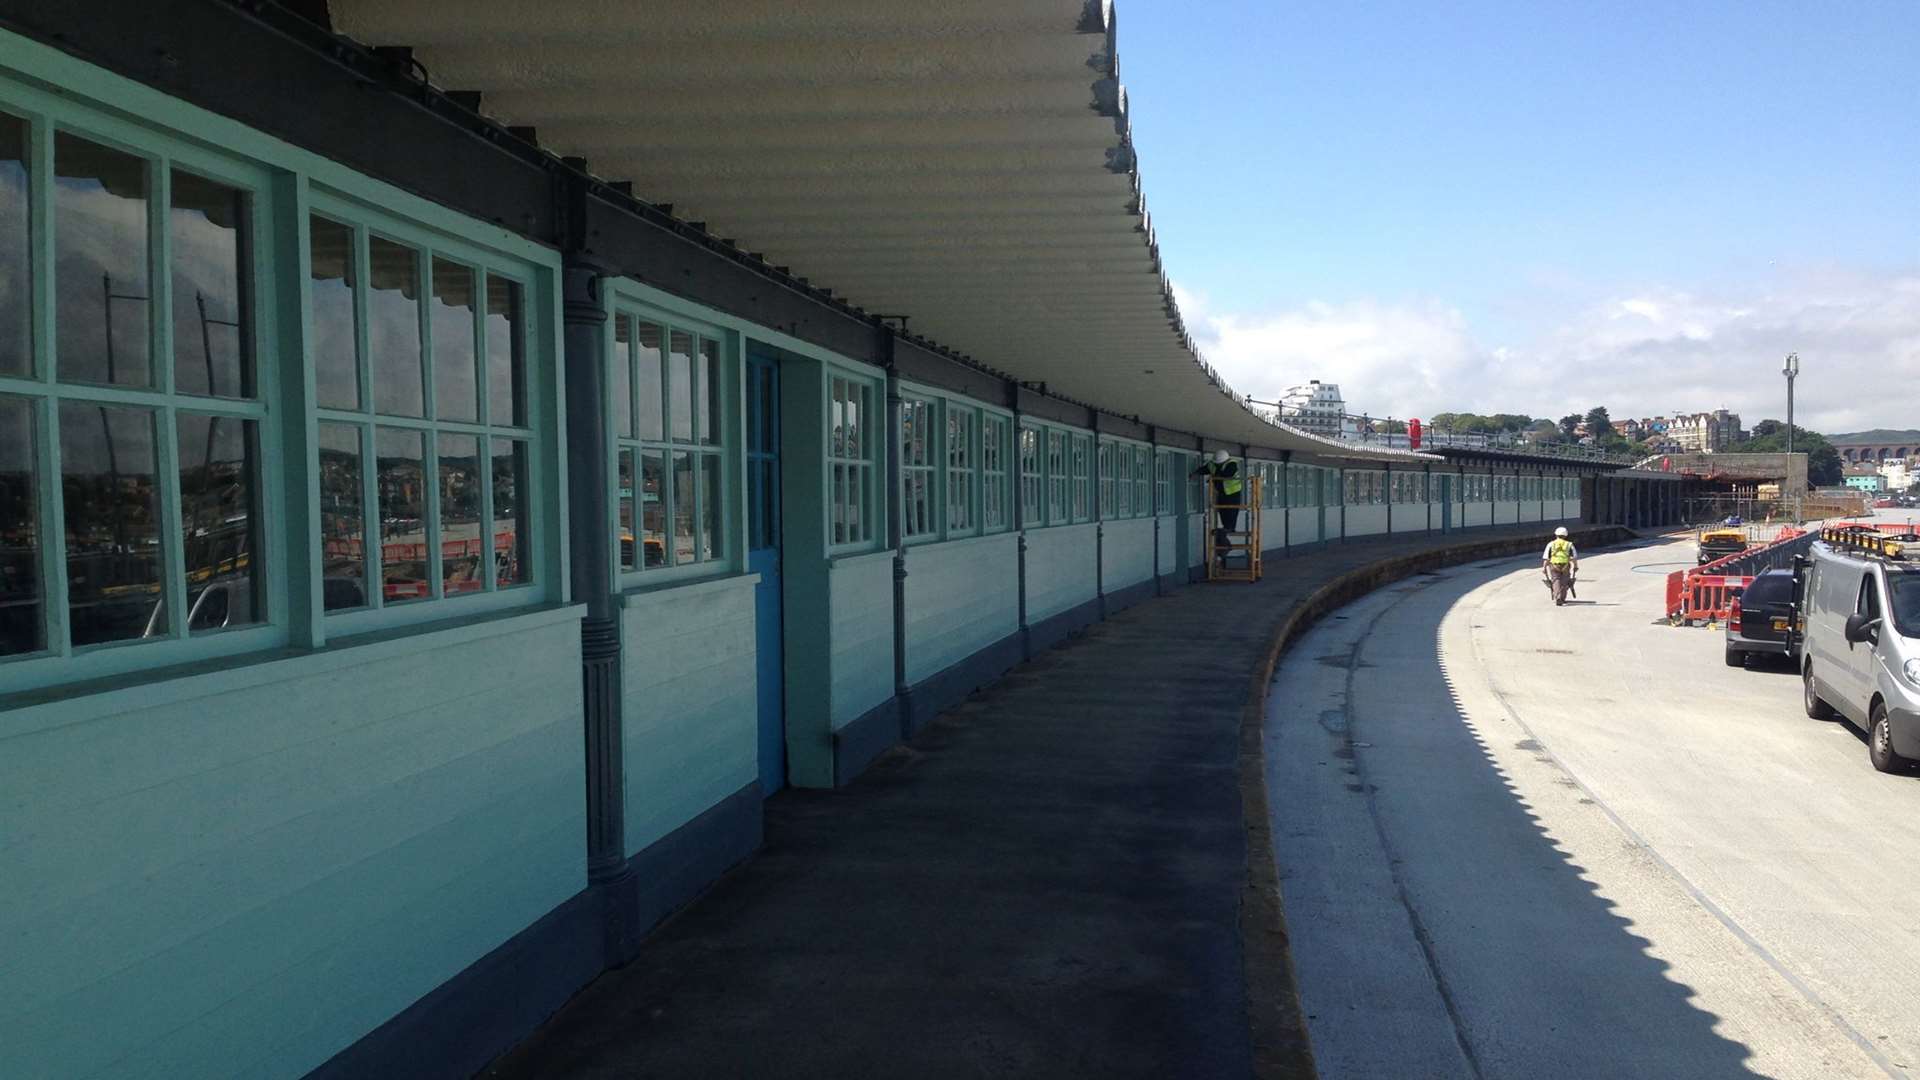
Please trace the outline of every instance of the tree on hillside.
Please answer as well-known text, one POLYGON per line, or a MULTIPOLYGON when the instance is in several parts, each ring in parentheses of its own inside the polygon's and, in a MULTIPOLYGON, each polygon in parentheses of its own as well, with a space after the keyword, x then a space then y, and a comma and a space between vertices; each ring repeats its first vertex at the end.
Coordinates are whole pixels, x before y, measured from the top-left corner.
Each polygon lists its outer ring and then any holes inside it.
MULTIPOLYGON (((1813 487, 1839 485, 1843 478, 1843 464, 1838 452, 1822 434, 1808 430, 1796 424, 1793 428, 1795 452, 1808 454, 1808 480, 1813 487)), ((1785 453, 1787 425, 1777 420, 1768 419, 1756 423, 1747 439, 1736 441, 1725 448, 1726 453, 1785 453)))
POLYGON ((1558 420, 1558 426, 1564 438, 1570 441, 1576 438, 1578 429, 1584 419, 1579 414, 1568 414, 1558 420))
POLYGON ((1604 406, 1596 406, 1589 410, 1584 419, 1590 436, 1594 437, 1598 441, 1612 430, 1611 421, 1608 411, 1604 406))
POLYGON ((1527 434, 1530 440, 1537 442, 1557 442, 1562 440, 1563 436, 1560 427, 1552 420, 1543 418, 1535 421, 1527 428, 1527 434))
POLYGON ((1499 413, 1486 418, 1489 422, 1491 430, 1506 432, 1521 432, 1534 422, 1532 417, 1524 414, 1515 414, 1499 413))
POLYGON ((1376 428, 1379 432, 1387 434, 1404 434, 1408 431, 1406 422, 1396 420, 1384 420, 1376 423, 1376 428))

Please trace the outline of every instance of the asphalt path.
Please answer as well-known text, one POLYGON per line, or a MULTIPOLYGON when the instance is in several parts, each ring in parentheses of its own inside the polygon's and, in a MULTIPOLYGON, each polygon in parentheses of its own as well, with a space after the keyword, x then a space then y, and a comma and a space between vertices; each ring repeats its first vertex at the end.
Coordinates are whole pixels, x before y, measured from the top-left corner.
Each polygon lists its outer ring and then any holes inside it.
POLYGON ((1296 644, 1277 672, 1264 733, 1274 840, 1301 995, 1322 1078, 1371 1077, 1902 1077, 1920 1072, 1920 777, 1875 774, 1857 730, 1804 717, 1793 672, 1726 668, 1719 631, 1658 625, 1665 573, 1693 564, 1690 542, 1642 545, 1584 559, 1577 602, 1555 610, 1533 562, 1512 560, 1421 576, 1370 596, 1328 618, 1296 644))

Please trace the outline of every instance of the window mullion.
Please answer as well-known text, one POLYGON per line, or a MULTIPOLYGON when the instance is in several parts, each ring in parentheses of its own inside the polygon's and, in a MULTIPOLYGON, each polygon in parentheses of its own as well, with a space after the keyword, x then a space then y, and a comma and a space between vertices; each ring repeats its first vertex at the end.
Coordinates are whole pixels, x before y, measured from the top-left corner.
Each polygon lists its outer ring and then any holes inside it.
MULTIPOLYGON (((437 420, 436 378, 435 367, 432 282, 434 251, 431 247, 421 246, 417 251, 415 271, 416 283, 415 317, 420 345, 423 401, 422 416, 431 422, 437 420)), ((429 487, 437 490, 437 476, 429 487)), ((439 596, 436 584, 434 595, 439 596)))
POLYGON ((155 459, 158 473, 161 512, 158 527, 162 570, 160 591, 168 614, 168 637, 179 639, 187 637, 189 596, 186 584, 183 515, 181 499, 176 409, 158 409, 154 428, 158 441, 155 459))
POLYGON ((38 411, 36 429, 36 456, 42 479, 38 508, 44 526, 40 553, 46 600, 43 615, 48 653, 63 658, 70 657, 72 652, 69 629, 67 568, 65 559, 64 496, 59 448, 57 399, 43 398, 31 403, 38 411))
POLYGON ((355 428, 360 442, 362 502, 362 554, 367 608, 382 609, 386 604, 384 584, 384 522, 378 496, 378 468, 376 427, 364 419, 355 428))
POLYGON ((52 206, 53 170, 53 133, 51 123, 42 115, 28 115, 28 204, 30 233, 29 276, 32 286, 30 301, 32 378, 49 388, 54 382, 55 350, 55 255, 52 206))
MULTIPOLYGON (((351 251, 349 255, 354 267, 353 311, 359 414, 356 418, 364 422, 374 414, 371 338, 368 322, 368 293, 371 277, 370 241, 368 230, 362 225, 351 225, 351 251)), ((371 471, 372 458, 368 458, 368 471, 371 471)))
POLYGON ((173 345, 171 250, 171 170, 167 157, 148 158, 148 167, 153 173, 149 186, 150 196, 148 222, 149 276, 149 347, 152 351, 154 386, 163 394, 172 395, 175 389, 173 345))

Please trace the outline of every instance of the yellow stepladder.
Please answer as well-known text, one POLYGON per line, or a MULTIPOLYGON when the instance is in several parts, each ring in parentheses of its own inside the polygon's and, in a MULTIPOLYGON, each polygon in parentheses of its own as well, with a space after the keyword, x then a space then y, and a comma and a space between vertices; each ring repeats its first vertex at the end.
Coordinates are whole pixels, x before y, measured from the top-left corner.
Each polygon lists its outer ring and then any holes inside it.
POLYGON ((1208 495, 1208 507, 1204 530, 1208 581, 1235 581, 1258 582, 1262 573, 1261 514, 1262 506, 1262 477, 1256 475, 1248 478, 1245 484, 1245 500, 1240 503, 1221 503, 1215 485, 1210 482, 1204 485, 1208 495), (1223 545, 1218 531, 1219 511, 1224 508, 1241 511, 1240 528, 1227 531, 1223 545))

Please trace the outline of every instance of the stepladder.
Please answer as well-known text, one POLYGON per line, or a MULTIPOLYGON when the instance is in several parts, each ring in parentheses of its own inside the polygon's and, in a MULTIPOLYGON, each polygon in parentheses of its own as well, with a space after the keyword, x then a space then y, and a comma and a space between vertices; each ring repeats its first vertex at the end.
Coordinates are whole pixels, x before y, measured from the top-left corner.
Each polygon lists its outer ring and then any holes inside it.
POLYGON ((1262 477, 1254 476, 1246 480, 1241 491, 1234 496, 1223 496, 1215 483, 1207 483, 1208 505, 1204 533, 1208 581, 1257 582, 1262 574, 1261 510, 1262 502, 1262 477))

